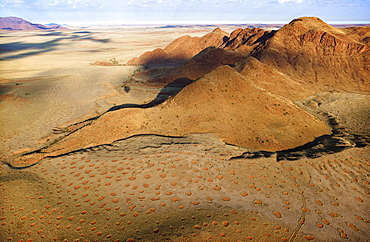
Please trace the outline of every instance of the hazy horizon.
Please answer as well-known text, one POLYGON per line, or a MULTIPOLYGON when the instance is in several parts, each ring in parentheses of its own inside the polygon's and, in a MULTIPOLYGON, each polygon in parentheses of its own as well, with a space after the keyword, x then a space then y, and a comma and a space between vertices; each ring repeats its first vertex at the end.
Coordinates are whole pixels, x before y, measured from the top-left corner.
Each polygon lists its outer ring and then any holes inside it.
MULTIPOLYGON (((56 24, 69 25, 84 25, 88 26, 97 25, 215 25, 220 24, 231 25, 236 24, 234 25, 245 24, 286 24, 291 21, 244 21, 246 22, 238 21, 128 21, 124 22, 116 21, 82 21, 78 22, 70 21, 56 24)), ((370 24, 370 21, 327 21, 328 24, 370 24)), ((52 22, 38 22, 41 24, 49 24, 52 22)), ((317 16, 300 16, 303 17, 319 17, 317 16)))
POLYGON ((200 1, 190 0, 134 0, 120 1, 108 0, 104 1, 92 0, 54 0, 50 1, 32 0, 0 0, 0 16, 5 17, 13 16, 22 18, 34 23, 46 24, 51 23, 74 25, 142 24, 248 24, 252 23, 269 24, 282 24, 290 22, 292 19, 304 16, 315 16, 330 24, 359 24, 370 23, 370 2, 366 0, 262 0, 204 0, 200 1))
MULTIPOLYGON (((264 24, 268 25, 269 24, 287 24, 291 21, 228 21, 124 21, 126 22, 118 21, 79 21, 75 21, 55 22, 51 21, 33 22, 28 19, 21 16, 0 16, 1 17, 14 17, 21 18, 32 23, 45 25, 52 24, 56 24, 64 26, 77 26, 81 27, 98 26, 155 26, 176 25, 183 26, 190 25, 233 25, 264 24)), ((347 25, 356 24, 370 24, 370 21, 325 21, 329 24, 335 25, 336 24, 340 25, 341 24, 347 25)), ((302 17, 321 17, 317 16, 299 16, 302 17)))

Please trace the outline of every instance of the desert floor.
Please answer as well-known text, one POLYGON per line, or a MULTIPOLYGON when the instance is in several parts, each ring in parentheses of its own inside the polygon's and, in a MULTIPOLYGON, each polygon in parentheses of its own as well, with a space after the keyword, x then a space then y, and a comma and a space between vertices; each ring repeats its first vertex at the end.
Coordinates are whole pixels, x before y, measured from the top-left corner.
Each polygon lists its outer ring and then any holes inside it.
POLYGON ((135 28, 83 30, 16 32, 1 32, 1 43, 0 58, 1 62, 0 83, 1 104, 0 108, 1 136, 1 144, 0 151, 2 158, 18 150, 35 147, 40 140, 48 135, 54 127, 84 119, 100 114, 116 104, 145 102, 151 98, 144 95, 135 95, 134 89, 131 95, 122 95, 124 92, 122 86, 139 67, 119 66, 96 66, 92 64, 98 61, 109 62, 114 61, 123 64, 133 57, 138 56, 146 51, 165 47, 168 43, 182 35, 202 36, 213 28, 190 28, 182 29, 150 28, 139 27, 135 28))
MULTIPOLYGON (((308 241, 366 241, 370 239, 369 187, 370 147, 350 148, 338 153, 328 154, 315 159, 304 158, 292 161, 286 160, 277 162, 275 156, 251 159, 241 156, 246 149, 225 144, 208 134, 193 134, 186 137, 165 137, 153 135, 140 135, 113 143, 52 158, 48 158, 31 167, 23 169, 13 169, 0 162, 0 241, 308 241)), ((0 54, 0 156, 3 161, 15 154, 41 148, 52 136, 53 131, 96 116, 117 105, 126 104, 143 104, 154 100, 160 89, 130 82, 130 92, 125 92, 124 85, 140 67, 136 66, 101 66, 92 64, 98 61, 122 64, 146 51, 164 47, 173 40, 183 35, 202 36, 211 31, 214 27, 186 28, 127 27, 118 29, 86 29, 55 31, 2 32, 0 54)))

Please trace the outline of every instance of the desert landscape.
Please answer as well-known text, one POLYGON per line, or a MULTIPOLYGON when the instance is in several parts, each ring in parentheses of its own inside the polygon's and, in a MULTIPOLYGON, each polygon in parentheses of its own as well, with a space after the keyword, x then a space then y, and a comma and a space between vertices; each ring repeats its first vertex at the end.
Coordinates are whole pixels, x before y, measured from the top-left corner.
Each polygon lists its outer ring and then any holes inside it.
POLYGON ((21 31, 1 30, 0 120, 1 128, 0 199, 0 241, 342 241, 370 241, 369 194, 370 144, 370 26, 332 26, 315 17, 301 17, 283 25, 238 26, 234 25, 144 26, 99 26, 82 29, 68 29, 57 26, 45 28, 39 25, 21 31))

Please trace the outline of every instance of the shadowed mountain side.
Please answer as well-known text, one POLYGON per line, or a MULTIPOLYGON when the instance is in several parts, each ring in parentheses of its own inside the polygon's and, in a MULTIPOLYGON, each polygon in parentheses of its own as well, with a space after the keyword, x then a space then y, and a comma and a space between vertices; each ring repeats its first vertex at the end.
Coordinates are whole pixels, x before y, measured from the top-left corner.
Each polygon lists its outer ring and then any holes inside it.
POLYGON ((232 68, 228 66, 222 66, 187 86, 175 96, 162 104, 149 109, 122 109, 104 114, 89 125, 82 128, 36 153, 25 155, 11 161, 10 165, 17 167, 29 166, 48 156, 55 156, 70 152, 74 150, 83 149, 103 144, 108 144, 114 141, 140 134, 153 134, 171 136, 184 136, 191 133, 210 133, 230 144, 243 146, 261 150, 274 151, 292 148, 306 143, 319 136, 331 133, 330 129, 325 123, 294 105, 292 102, 266 91, 250 82, 232 68))
POLYGON ((178 66, 168 69, 157 76, 149 80, 146 84, 165 84, 170 83, 176 79, 185 77, 194 80, 199 78, 210 72, 216 68, 223 65, 232 65, 237 62, 243 60, 244 56, 239 52, 226 50, 214 47, 208 47, 189 60, 182 64, 178 66))
MULTIPOLYGON (((279 30, 268 40, 254 49, 252 55, 261 62, 294 79, 303 81, 308 85, 318 86, 322 91, 334 91, 361 92, 370 91, 370 84, 369 80, 370 72, 370 46, 359 41, 359 37, 353 38, 354 34, 346 35, 351 30, 343 30, 332 27, 318 18, 306 17, 294 20, 279 30)), ((366 36, 368 33, 361 33, 361 36, 366 36)), ((361 30, 367 32, 368 27, 361 30)))
POLYGON ((229 40, 222 45, 222 48, 227 49, 238 49, 239 51, 248 52, 252 50, 254 46, 255 45, 263 42, 267 39, 271 37, 276 31, 268 31, 258 28, 245 28, 247 29, 238 28, 231 33, 230 36, 229 40))
POLYGON ((228 38, 228 33, 223 31, 219 28, 217 28, 212 32, 207 34, 201 38, 197 37, 183 36, 177 39, 172 42, 164 49, 159 48, 153 51, 149 51, 145 53, 139 57, 136 57, 126 63, 129 65, 151 65, 173 63, 181 62, 190 59, 204 49, 211 46, 218 47, 224 43, 228 38))
POLYGON ((174 57, 165 50, 160 48, 158 48, 152 51, 148 51, 143 54, 139 57, 136 57, 131 60, 127 62, 127 65, 148 65, 172 63, 174 63, 186 60, 187 59, 178 58, 180 59, 174 59, 174 57))

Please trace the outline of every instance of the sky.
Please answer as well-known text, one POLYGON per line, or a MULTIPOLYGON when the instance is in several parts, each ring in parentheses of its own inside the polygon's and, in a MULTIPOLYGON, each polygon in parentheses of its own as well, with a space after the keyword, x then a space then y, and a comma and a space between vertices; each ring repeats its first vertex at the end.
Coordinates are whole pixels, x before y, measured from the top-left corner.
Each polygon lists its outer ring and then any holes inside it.
POLYGON ((197 23, 201 24, 212 23, 286 23, 295 18, 306 16, 316 16, 329 23, 370 23, 370 0, 0 0, 0 17, 6 17, 11 16, 20 17, 34 23, 79 24, 83 25, 96 24, 123 24, 146 23, 161 23, 165 24, 176 23, 197 23))

